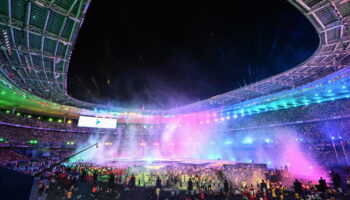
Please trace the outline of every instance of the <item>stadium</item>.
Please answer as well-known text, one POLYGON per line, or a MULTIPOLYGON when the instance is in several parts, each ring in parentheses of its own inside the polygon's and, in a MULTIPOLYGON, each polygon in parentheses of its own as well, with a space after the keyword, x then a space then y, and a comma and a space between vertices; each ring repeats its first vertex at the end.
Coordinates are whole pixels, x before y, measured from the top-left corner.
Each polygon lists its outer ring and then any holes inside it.
POLYGON ((0 156, 0 199, 204 199, 350 199, 350 193, 350 14, 350 0, 287 0, 289 4, 302 13, 312 25, 319 37, 319 44, 315 52, 303 62, 288 70, 234 90, 186 105, 167 109, 141 109, 95 103, 79 100, 69 95, 67 90, 68 70, 72 54, 86 15, 89 11, 90 0, 0 0, 0 156))

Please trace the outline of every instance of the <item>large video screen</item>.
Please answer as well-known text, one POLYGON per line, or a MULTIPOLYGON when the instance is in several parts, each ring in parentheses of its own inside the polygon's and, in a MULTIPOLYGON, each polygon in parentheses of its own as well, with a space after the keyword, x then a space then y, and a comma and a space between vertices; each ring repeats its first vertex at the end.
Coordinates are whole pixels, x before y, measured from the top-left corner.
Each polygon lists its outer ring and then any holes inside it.
POLYGON ((117 123, 117 119, 100 118, 99 118, 97 118, 96 127, 99 128, 116 128, 117 123))
POLYGON ((100 118, 84 116, 80 116, 79 119, 78 123, 78 127, 84 127, 101 128, 116 128, 117 124, 117 119, 100 118))

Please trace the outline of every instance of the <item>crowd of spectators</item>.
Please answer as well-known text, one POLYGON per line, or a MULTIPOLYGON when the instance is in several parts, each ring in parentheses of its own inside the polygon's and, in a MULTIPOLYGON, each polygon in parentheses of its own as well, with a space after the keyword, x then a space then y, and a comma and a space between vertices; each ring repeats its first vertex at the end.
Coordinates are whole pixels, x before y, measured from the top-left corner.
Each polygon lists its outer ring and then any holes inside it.
POLYGON ((170 164, 162 168, 154 169, 135 167, 122 168, 107 166, 99 166, 89 163, 72 163, 65 165, 57 165, 53 162, 46 161, 28 164, 25 168, 22 166, 10 165, 4 166, 28 174, 35 174, 40 177, 36 194, 38 199, 48 199, 52 200, 65 198, 66 199, 172 199, 183 199, 187 200, 202 199, 234 200, 243 199, 251 200, 260 199, 305 199, 309 200, 334 199, 347 199, 350 188, 350 180, 346 172, 342 174, 335 173, 331 173, 329 179, 320 178, 319 182, 311 182, 307 180, 298 180, 291 176, 287 169, 283 170, 260 168, 256 168, 252 165, 243 167, 233 167, 221 166, 209 167, 200 165, 186 164, 170 164), (42 169, 49 169, 45 171, 42 169))

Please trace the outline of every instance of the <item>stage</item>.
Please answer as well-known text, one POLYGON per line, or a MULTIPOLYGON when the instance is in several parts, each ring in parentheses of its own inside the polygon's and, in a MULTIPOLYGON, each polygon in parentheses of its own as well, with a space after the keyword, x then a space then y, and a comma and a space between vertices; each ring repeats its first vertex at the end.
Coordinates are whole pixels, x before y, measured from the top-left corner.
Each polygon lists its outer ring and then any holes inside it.
POLYGON ((102 165, 107 166, 111 166, 124 167, 122 168, 129 167, 144 167, 152 169, 162 168, 164 167, 176 165, 181 166, 181 165, 186 166, 192 165, 193 166, 208 168, 213 168, 225 166, 232 166, 236 164, 237 164, 237 162, 226 160, 222 160, 200 159, 193 159, 187 158, 177 159, 155 158, 141 158, 121 157, 117 157, 119 158, 115 158, 107 159, 99 164, 102 165))

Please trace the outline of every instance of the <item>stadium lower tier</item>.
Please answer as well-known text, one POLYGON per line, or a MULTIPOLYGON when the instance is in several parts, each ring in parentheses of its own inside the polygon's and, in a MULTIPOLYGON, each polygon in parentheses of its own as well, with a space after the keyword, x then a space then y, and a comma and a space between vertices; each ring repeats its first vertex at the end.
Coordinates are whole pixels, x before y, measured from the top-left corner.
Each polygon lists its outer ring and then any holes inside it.
POLYGON ((8 125, 0 125, 0 147, 5 148, 38 149, 68 149, 72 151, 77 151, 91 145, 98 143, 99 148, 77 156, 73 159, 79 159, 85 161, 103 162, 112 158, 163 159, 180 159, 225 160, 250 163, 265 163, 271 168, 289 166, 304 160, 304 168, 313 168, 317 165, 325 166, 344 165, 349 165, 348 154, 350 150, 350 132, 349 127, 350 119, 337 118, 330 120, 316 120, 302 123, 299 121, 261 127, 252 127, 242 130, 231 130, 222 124, 209 127, 192 126, 180 127, 167 127, 148 129, 135 126, 126 126, 122 131, 105 134, 82 133, 70 132, 70 129, 62 130, 43 130, 39 127, 33 128, 8 125))
POLYGON ((319 196, 323 199, 333 197, 340 199, 350 198, 340 190, 347 191, 346 183, 350 186, 350 180, 346 181, 349 170, 341 168, 349 165, 348 154, 350 147, 349 118, 335 118, 330 120, 324 119, 302 122, 298 121, 252 127, 248 129, 230 130, 228 124, 221 123, 210 126, 186 126, 180 127, 164 126, 160 128, 147 128, 136 126, 126 126, 120 131, 101 134, 72 132, 69 128, 65 130, 44 130, 39 127, 0 125, 0 162, 3 167, 33 176, 49 168, 40 175, 37 194, 42 198, 57 199, 71 195, 77 199, 99 198, 104 199, 151 199, 156 198, 155 188, 161 186, 160 197, 174 199, 205 196, 205 199, 224 199, 261 198, 270 199, 283 195, 287 199, 294 199, 295 195, 310 199, 314 196, 319 196), (56 166, 54 165, 89 146, 93 147, 56 166), (321 176, 328 183, 326 188, 323 179, 319 182, 321 176), (338 173, 330 173, 329 170, 338 170, 338 173))

